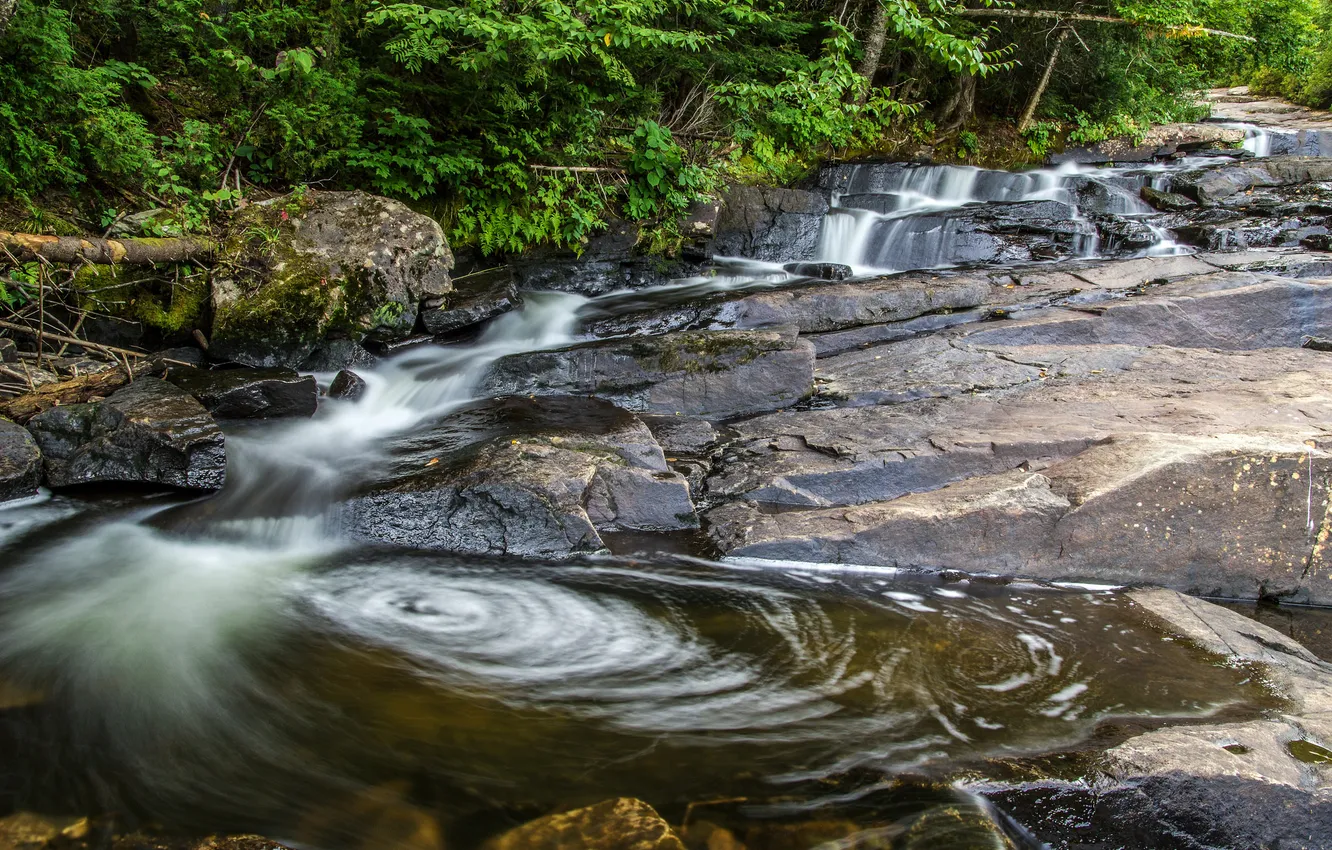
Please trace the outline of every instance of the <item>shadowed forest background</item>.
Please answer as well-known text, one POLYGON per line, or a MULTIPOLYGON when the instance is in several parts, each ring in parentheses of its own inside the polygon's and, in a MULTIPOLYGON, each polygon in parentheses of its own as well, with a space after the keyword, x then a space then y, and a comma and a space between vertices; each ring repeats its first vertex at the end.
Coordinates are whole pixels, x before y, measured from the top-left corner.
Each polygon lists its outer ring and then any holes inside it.
POLYGON ((1126 0, 1021 4, 946 0, 443 0, 424 4, 326 0, 20 0, 0 5, 0 170, 5 226, 32 231, 101 230, 133 210, 165 206, 174 214, 145 224, 145 234, 202 230, 247 199, 298 187, 357 188, 402 199, 440 219, 454 245, 495 254, 549 242, 575 246, 614 217, 656 221, 649 248, 669 250, 678 214, 726 181, 781 183, 797 180, 821 159, 873 154, 925 143, 939 161, 1036 161, 1052 146, 1142 134, 1149 124, 1197 118, 1193 92, 1207 85, 1248 83, 1311 105, 1332 106, 1332 6, 1321 0, 1126 0), (1016 128, 1055 50, 1060 56, 1031 120, 1016 128))

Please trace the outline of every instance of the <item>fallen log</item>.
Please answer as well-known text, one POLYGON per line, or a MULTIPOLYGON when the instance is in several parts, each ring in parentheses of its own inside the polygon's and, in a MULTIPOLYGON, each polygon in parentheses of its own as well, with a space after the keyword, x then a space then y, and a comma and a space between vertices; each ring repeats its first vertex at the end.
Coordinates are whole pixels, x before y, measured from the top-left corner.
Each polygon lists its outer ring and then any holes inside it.
POLYGON ((77 263, 150 265, 180 263, 206 260, 215 256, 219 250, 219 243, 209 239, 189 237, 158 238, 108 239, 75 237, 71 236, 62 237, 4 231, 0 231, 0 256, 23 262, 42 260, 54 263, 77 263))
POLYGON ((123 368, 114 368, 109 370, 79 377, 63 382, 44 385, 31 392, 0 402, 0 415, 23 425, 34 416, 56 406, 86 402, 106 396, 130 382, 130 374, 123 368))

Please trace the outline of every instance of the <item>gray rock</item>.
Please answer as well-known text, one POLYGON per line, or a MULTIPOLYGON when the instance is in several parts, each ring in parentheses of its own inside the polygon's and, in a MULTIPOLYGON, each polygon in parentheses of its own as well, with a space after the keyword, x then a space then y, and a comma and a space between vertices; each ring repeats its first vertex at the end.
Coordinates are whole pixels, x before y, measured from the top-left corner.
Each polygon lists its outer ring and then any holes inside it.
POLYGON ((791 189, 763 187, 733 186, 727 190, 716 226, 718 234, 712 245, 712 253, 718 256, 737 257, 773 262, 811 259, 815 255, 823 216, 828 208, 827 200, 820 193, 791 189))
POLYGON ((248 207, 233 223, 226 250, 239 261, 227 267, 235 273, 214 275, 212 285, 213 327, 209 353, 215 358, 256 366, 299 366, 330 340, 393 340, 411 334, 422 302, 449 293, 453 258, 439 224, 398 202, 358 192, 309 192, 300 198, 288 196, 248 207))
POLYGON ((58 406, 33 417, 26 425, 44 454, 46 479, 54 488, 97 482, 152 483, 192 489, 219 489, 225 479, 225 453, 222 433, 207 410, 191 395, 160 379, 144 377, 99 402, 58 406))
POLYGON ((666 454, 697 457, 706 455, 715 445, 719 439, 718 430, 709 422, 702 419, 680 416, 659 416, 645 415, 641 417, 666 454))
POLYGON ((40 483, 42 472, 42 458, 37 444, 26 429, 8 420, 0 417, 0 502, 27 497, 35 494, 40 483))
POLYGON ((649 338, 595 342, 556 350, 513 355, 498 360, 484 380, 482 392, 488 395, 592 395, 637 412, 724 418, 790 407, 808 394, 812 383, 814 354, 812 346, 788 333, 772 331, 703 331, 668 334, 649 338))
POLYGON ((789 274, 801 277, 808 277, 836 281, 846 280, 854 275, 853 269, 849 266, 843 264, 827 262, 795 262, 784 265, 783 270, 789 274))
POLYGON ((172 366, 166 373, 166 380, 194 396, 216 417, 224 419, 299 417, 313 416, 318 404, 318 389, 314 377, 301 375, 294 370, 278 368, 207 370, 172 366))
POLYGON ((362 345, 349 339, 326 340, 316 347, 311 354, 307 356, 298 368, 304 372, 333 372, 355 367, 366 368, 373 366, 380 360, 362 345))
POLYGON ((1255 187, 1289 186, 1332 179, 1332 163, 1325 159, 1302 157, 1274 157, 1245 163, 1225 164, 1178 175, 1171 178, 1171 191, 1205 204, 1212 204, 1255 187))
POLYGON ((13 340, 5 338, 0 338, 0 363, 7 362, 16 362, 18 359, 18 352, 16 344, 13 340))
POLYGON ((520 302, 515 279, 511 267, 503 267, 477 272, 456 280, 454 291, 440 298, 427 301, 422 313, 422 321, 427 331, 437 335, 451 333, 480 323, 515 308, 520 302))
POLYGON ((359 399, 366 389, 366 382, 362 377, 350 370, 340 370, 334 378, 329 387, 328 394, 330 398, 353 400, 359 399))
POLYGON ((663 453, 642 421, 608 403, 595 400, 553 397, 536 399, 510 399, 474 406, 451 416, 432 431, 402 441, 391 450, 391 461, 347 499, 341 514, 353 536, 396 544, 457 551, 555 558, 605 549, 598 532, 626 530, 678 530, 698 525, 685 479, 668 469, 663 453))

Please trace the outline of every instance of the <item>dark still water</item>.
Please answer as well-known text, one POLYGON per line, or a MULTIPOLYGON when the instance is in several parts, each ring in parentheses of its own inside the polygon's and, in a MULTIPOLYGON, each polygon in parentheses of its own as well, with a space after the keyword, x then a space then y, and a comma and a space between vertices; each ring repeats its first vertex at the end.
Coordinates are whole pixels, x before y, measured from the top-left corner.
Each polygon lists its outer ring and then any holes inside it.
MULTIPOLYGON (((550 565, 346 546, 309 535, 182 537, 123 516, 62 519, 10 542, 0 579, 0 677, 9 705, 0 715, 5 803, 45 811, 103 812, 189 830, 252 831, 320 847, 469 847, 527 818, 616 796, 641 796, 678 825, 704 818, 745 830, 834 819, 894 842, 932 811, 985 813, 985 803, 946 783, 960 774, 984 775, 993 759, 1076 749, 1100 736, 1170 718, 1242 712, 1265 701, 1243 670, 1222 665, 1155 631, 1116 593, 792 567, 752 569, 680 559, 597 559, 550 565)), ((950 814, 929 846, 987 846, 950 814)), ((10 526, 56 507, 49 503, 2 512, 10 526)), ((829 835, 783 836, 791 847, 821 844, 829 835)))

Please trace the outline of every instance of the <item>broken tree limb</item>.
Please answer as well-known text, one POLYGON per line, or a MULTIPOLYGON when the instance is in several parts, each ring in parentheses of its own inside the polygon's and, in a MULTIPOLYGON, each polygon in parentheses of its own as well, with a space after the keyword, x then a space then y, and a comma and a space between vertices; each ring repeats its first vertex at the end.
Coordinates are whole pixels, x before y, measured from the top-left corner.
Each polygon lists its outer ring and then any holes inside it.
POLYGON ((20 424, 24 424, 30 419, 40 413, 57 406, 87 402, 93 399, 106 396, 131 382, 130 375, 122 366, 105 371, 79 377, 62 382, 44 385, 31 392, 0 402, 0 415, 20 424))
POLYGON ((55 263, 76 263, 154 265, 201 261, 215 256, 220 248, 218 243, 208 239, 186 237, 168 238, 105 239, 74 237, 63 237, 0 231, 0 249, 20 262, 43 261, 55 263))
POLYGON ((36 329, 5 321, 0 321, 0 329, 19 332, 32 336, 103 352, 120 358, 127 357, 145 358, 153 356, 145 353, 92 342, 69 336, 48 332, 40 332, 36 329))
POLYGON ((1024 132, 1030 126, 1044 93, 1049 84, 1054 69, 1057 63, 1064 44, 1072 29, 1066 27, 1061 29, 1050 57, 1039 81, 1020 117, 1018 124, 1018 132, 1024 132))
MULTIPOLYGON (((967 17, 977 17, 1056 20, 1063 22, 1078 22, 1107 23, 1155 29, 1153 25, 1147 23, 1109 16, 1051 10, 965 9, 956 10, 954 14, 967 17)), ((1182 35, 1201 34, 1238 39, 1250 42, 1257 42, 1256 38, 1226 31, 1196 26, 1174 26, 1163 29, 1167 34, 1182 35)))

